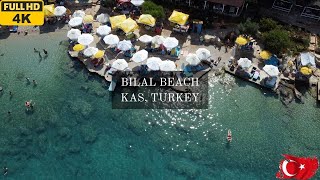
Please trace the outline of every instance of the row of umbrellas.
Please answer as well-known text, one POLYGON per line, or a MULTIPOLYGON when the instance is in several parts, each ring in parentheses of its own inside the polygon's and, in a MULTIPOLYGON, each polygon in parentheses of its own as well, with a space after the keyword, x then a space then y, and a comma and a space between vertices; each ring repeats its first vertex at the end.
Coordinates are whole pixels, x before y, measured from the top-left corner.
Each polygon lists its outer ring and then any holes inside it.
MULTIPOLYGON (((95 20, 94 19, 92 15, 86 15, 84 11, 80 10, 78 10, 74 12, 71 19, 70 20, 68 24, 70 25, 68 26, 75 27, 81 25, 83 23, 91 23, 95 20)), ((109 22, 110 20, 110 18, 108 14, 104 13, 100 14, 99 14, 96 18, 97 21, 103 24, 109 22)))
POLYGON ((44 8, 44 13, 45 17, 61 16, 65 15, 67 12, 67 8, 66 8, 63 6, 56 6, 55 8, 54 4, 50 4, 52 5, 45 5, 44 8))
POLYGON ((104 55, 105 54, 104 51, 100 50, 97 48, 93 47, 89 47, 85 49, 85 46, 81 44, 78 44, 73 47, 74 52, 75 51, 83 51, 84 56, 89 57, 98 58, 102 58, 104 55))
MULTIPOLYGON (((176 71, 176 65, 173 61, 167 60, 162 61, 160 58, 156 57, 150 57, 149 59, 148 57, 146 64, 150 70, 155 71, 159 71, 157 70, 164 71, 176 71)), ((126 70, 128 68, 128 64, 125 59, 117 59, 112 63, 111 67, 117 70, 122 71, 126 70)))

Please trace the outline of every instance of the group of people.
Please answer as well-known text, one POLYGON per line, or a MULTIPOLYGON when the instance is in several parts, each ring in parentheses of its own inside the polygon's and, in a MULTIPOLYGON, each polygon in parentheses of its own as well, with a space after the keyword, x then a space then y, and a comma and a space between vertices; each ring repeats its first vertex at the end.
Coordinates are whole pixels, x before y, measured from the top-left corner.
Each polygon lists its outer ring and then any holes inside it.
MULTIPOLYGON (((34 52, 39 54, 39 58, 42 59, 42 56, 40 51, 35 48, 34 47, 34 52)), ((43 48, 44 55, 45 53, 45 59, 48 55, 48 51, 44 49, 43 48)))

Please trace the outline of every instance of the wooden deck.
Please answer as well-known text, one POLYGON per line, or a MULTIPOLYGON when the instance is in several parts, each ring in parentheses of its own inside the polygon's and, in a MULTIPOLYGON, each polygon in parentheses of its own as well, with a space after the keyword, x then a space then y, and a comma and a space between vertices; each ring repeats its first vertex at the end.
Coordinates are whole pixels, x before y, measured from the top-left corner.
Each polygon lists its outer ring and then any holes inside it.
MULTIPOLYGON (((275 92, 276 92, 277 89, 279 85, 280 80, 281 80, 279 76, 277 78, 276 83, 274 88, 270 88, 266 86, 263 82, 264 79, 268 77, 270 77, 262 70, 261 70, 257 67, 256 67, 260 72, 260 79, 259 79, 255 81, 250 78, 250 79, 242 77, 237 74, 236 73, 236 67, 234 71, 231 71, 229 67, 226 64, 224 68, 225 72, 226 72, 230 74, 241 78, 245 80, 258 85, 262 87, 267 88, 275 92)), ((251 69, 255 66, 250 67, 247 71, 250 72, 253 70, 251 69)))

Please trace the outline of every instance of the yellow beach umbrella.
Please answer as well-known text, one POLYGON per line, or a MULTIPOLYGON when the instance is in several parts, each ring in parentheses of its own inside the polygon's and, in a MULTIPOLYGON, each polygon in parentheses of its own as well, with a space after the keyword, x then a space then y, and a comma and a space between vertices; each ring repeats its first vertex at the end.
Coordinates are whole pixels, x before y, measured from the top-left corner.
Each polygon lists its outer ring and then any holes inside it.
POLYGON ((134 19, 129 18, 127 19, 120 24, 119 28, 123 30, 126 33, 132 32, 137 29, 139 28, 139 27, 136 22, 137 21, 132 20, 134 19))
POLYGON ((126 16, 124 15, 119 15, 117 16, 113 16, 109 18, 111 25, 112 29, 117 28, 118 28, 121 23, 126 20, 126 16))
POLYGON ((94 58, 102 58, 104 55, 104 51, 100 50, 94 55, 94 58))
POLYGON ((235 42, 239 45, 244 45, 248 43, 249 42, 248 39, 247 39, 242 36, 238 36, 235 42))
POLYGON ((310 75, 312 73, 312 69, 311 69, 307 67, 302 67, 300 70, 300 72, 304 75, 310 75))
POLYGON ((189 17, 189 15, 184 13, 180 12, 174 10, 172 14, 171 15, 168 20, 171 22, 176 23, 180 25, 185 25, 189 17))
POLYGON ((44 8, 44 16, 46 17, 50 17, 54 16, 54 8, 55 10, 54 4, 50 4, 52 5, 45 5, 44 8))
POLYGON ((264 50, 265 51, 260 52, 260 57, 265 60, 267 60, 271 58, 272 54, 268 51, 264 50))
POLYGON ((83 19, 83 22, 86 23, 92 23, 94 19, 92 15, 85 15, 83 19))
POLYGON ((85 46, 81 44, 78 44, 74 46, 73 49, 75 51, 80 51, 84 50, 85 46))
POLYGON ((143 24, 153 27, 155 25, 156 21, 156 20, 152 15, 148 14, 144 14, 140 15, 140 16, 137 22, 143 24))

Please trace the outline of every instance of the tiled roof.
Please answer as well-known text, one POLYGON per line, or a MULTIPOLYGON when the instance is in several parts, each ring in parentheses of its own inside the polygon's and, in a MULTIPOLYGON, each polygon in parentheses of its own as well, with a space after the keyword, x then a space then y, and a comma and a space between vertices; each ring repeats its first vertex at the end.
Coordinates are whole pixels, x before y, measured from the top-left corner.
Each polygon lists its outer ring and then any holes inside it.
POLYGON ((244 1, 245 0, 207 0, 207 1, 221 4, 233 6, 240 7, 243 5, 244 1))

